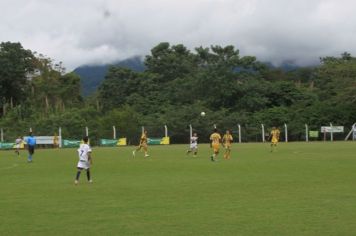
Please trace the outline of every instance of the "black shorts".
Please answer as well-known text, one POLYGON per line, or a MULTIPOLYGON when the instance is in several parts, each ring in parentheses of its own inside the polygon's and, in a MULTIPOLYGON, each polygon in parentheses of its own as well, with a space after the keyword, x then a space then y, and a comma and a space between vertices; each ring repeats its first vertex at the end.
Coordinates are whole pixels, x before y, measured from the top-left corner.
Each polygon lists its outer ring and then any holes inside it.
POLYGON ((28 146, 28 151, 30 155, 33 155, 35 150, 35 147, 33 146, 28 146))

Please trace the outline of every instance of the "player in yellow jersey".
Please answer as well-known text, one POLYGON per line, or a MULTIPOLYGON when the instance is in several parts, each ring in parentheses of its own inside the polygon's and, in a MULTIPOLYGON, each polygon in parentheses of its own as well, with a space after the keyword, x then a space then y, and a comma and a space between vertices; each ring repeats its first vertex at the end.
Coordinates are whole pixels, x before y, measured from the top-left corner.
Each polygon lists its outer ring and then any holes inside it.
POLYGON ((229 130, 226 130, 226 132, 223 137, 223 140, 222 138, 224 149, 225 147, 224 159, 230 159, 231 151, 231 146, 233 139, 232 135, 231 135, 229 130))
POLYGON ((57 134, 58 133, 54 133, 53 140, 53 147, 55 148, 59 148, 59 138, 57 134))
POLYGON ((217 129, 214 129, 214 132, 210 135, 211 145, 212 149, 213 147, 213 153, 211 157, 211 161, 216 161, 216 157, 219 153, 220 144, 221 140, 221 136, 220 135, 217 131, 217 129))
POLYGON ((274 150, 277 146, 279 140, 280 134, 280 132, 278 128, 274 127, 272 127, 272 130, 270 134, 271 146, 271 152, 275 151, 274 150))
POLYGON ((141 149, 141 147, 144 151, 144 157, 149 157, 148 152, 148 147, 147 143, 148 141, 147 135, 147 131, 145 129, 141 136, 139 145, 132 153, 134 158, 135 157, 136 151, 140 151, 141 149))

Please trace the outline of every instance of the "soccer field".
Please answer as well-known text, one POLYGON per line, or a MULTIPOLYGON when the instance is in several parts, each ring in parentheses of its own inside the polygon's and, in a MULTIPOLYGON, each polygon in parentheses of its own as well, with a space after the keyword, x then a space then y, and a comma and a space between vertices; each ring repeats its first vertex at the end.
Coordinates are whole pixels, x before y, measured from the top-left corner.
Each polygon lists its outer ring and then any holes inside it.
POLYGON ((26 152, 22 151, 19 158, 11 151, 0 151, 0 235, 356 235, 356 143, 350 142, 316 143, 281 143, 276 152, 271 153, 268 144, 233 144, 232 160, 223 160, 221 152, 218 163, 209 160, 210 148, 206 145, 200 145, 198 157, 185 156, 187 145, 149 146, 150 158, 144 160, 143 153, 137 153, 136 158, 132 159, 131 152, 134 147, 110 148, 94 148, 92 174, 93 184, 87 183, 85 172, 82 173, 78 187, 73 184, 76 172, 77 154, 75 149, 36 150, 33 164, 26 163, 26 152))

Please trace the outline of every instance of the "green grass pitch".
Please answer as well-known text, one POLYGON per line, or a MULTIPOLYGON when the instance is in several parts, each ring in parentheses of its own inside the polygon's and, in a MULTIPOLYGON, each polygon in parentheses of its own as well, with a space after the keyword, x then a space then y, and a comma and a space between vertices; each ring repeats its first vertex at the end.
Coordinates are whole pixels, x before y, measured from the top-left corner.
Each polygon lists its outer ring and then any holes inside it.
POLYGON ((269 144, 233 144, 232 160, 223 160, 221 152, 218 162, 214 163, 209 160, 210 148, 206 145, 199 145, 199 155, 195 158, 185 155, 187 145, 149 146, 150 158, 144 160, 142 152, 137 153, 135 160, 130 156, 134 147, 111 148, 93 148, 94 164, 92 168, 93 185, 86 182, 85 171, 82 175, 78 186, 74 185, 77 160, 76 149, 48 149, 36 150, 33 164, 26 163, 26 152, 22 151, 19 158, 11 151, 0 151, 0 235, 251 235, 356 235, 356 143, 350 142, 281 143, 276 152, 270 153, 269 144))

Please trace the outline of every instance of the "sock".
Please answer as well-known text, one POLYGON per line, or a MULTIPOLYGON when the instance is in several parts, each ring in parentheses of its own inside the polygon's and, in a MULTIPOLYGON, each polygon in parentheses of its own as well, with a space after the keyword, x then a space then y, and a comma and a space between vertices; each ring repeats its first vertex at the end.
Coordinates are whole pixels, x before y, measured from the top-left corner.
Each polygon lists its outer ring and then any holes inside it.
POLYGON ((78 171, 76 175, 76 179, 78 182, 81 172, 82 171, 78 171))
POLYGON ((89 182, 90 178, 90 170, 88 169, 86 173, 87 173, 87 179, 89 182))

